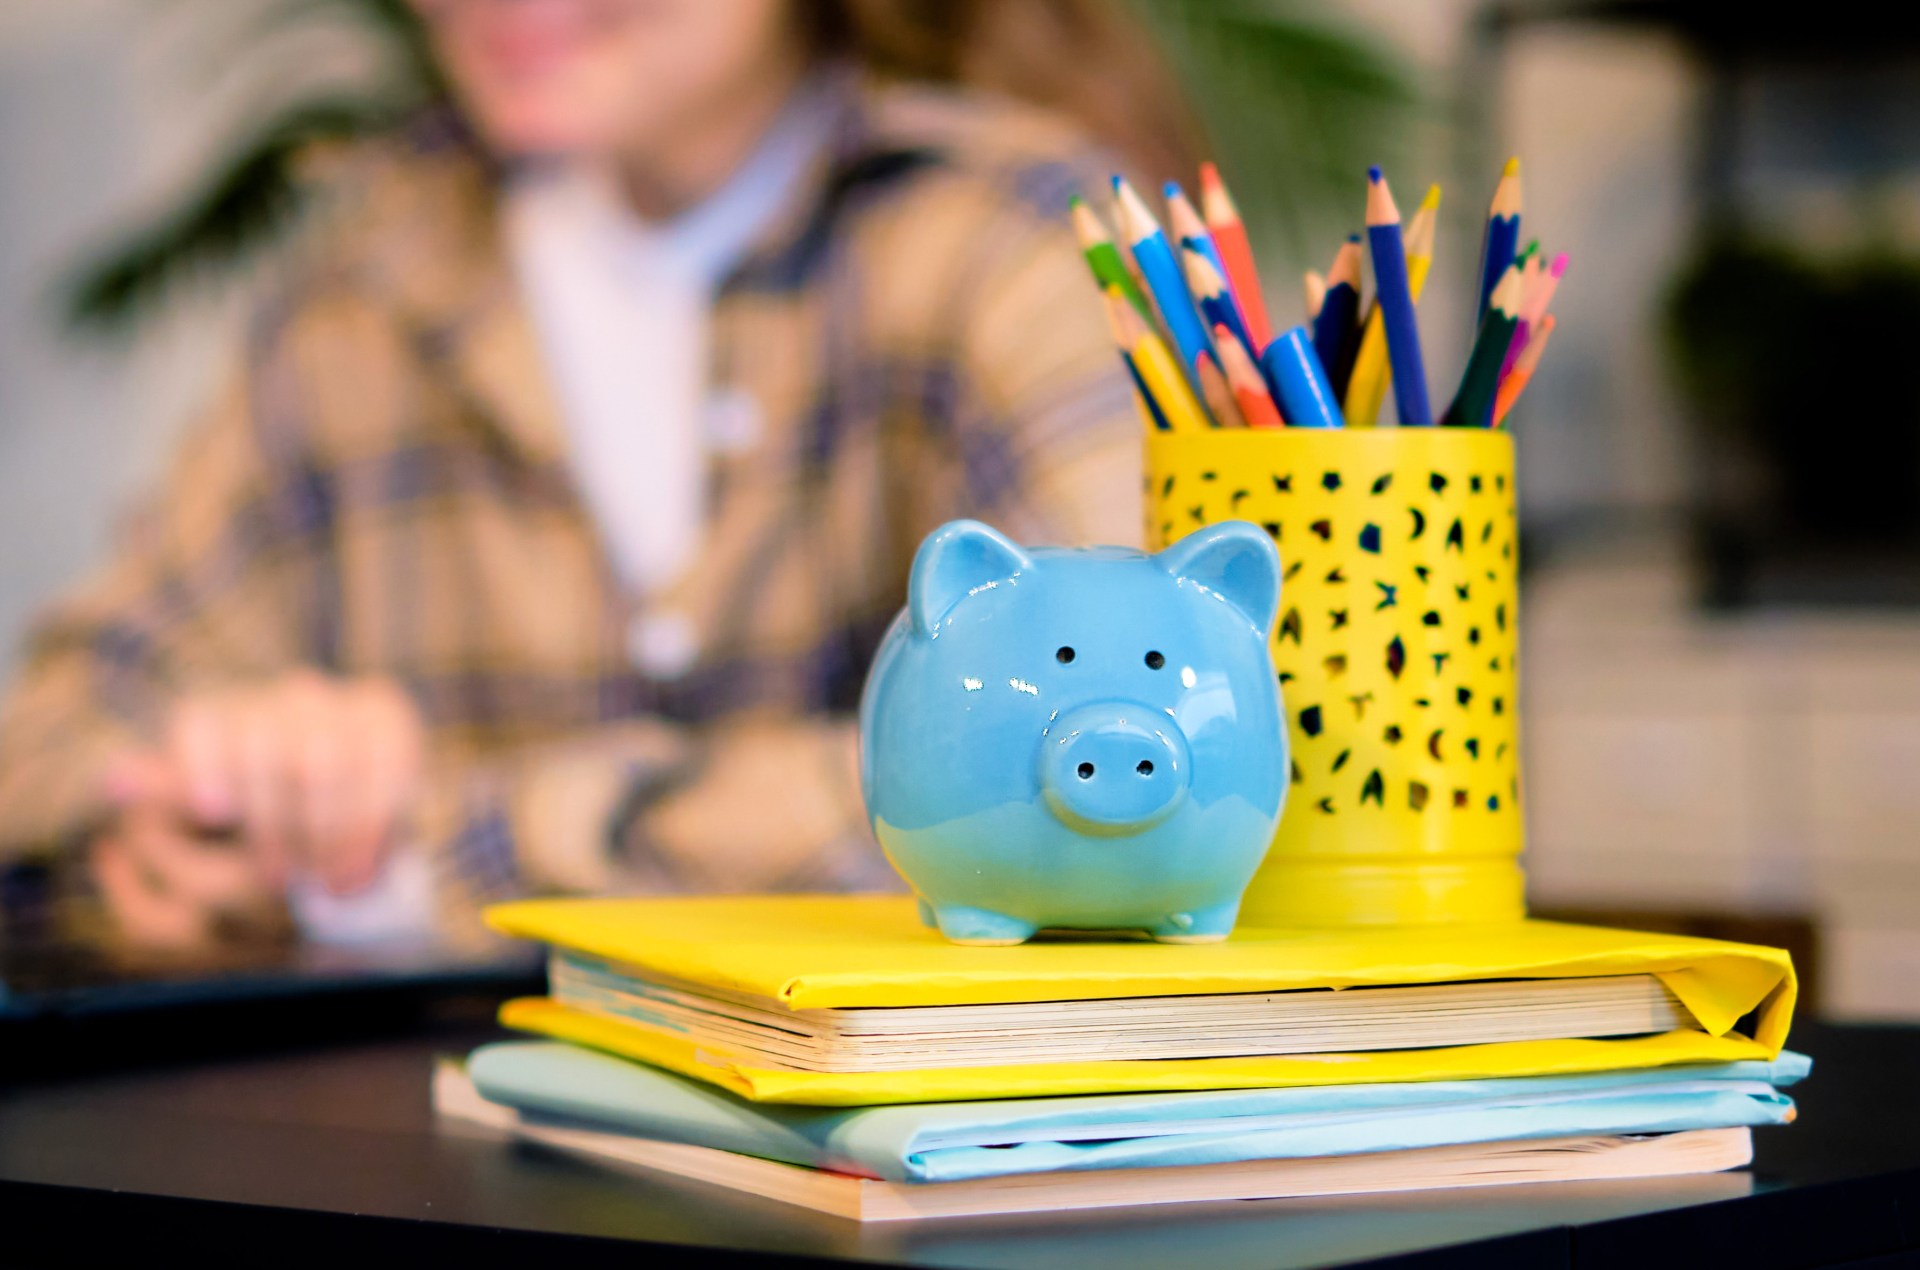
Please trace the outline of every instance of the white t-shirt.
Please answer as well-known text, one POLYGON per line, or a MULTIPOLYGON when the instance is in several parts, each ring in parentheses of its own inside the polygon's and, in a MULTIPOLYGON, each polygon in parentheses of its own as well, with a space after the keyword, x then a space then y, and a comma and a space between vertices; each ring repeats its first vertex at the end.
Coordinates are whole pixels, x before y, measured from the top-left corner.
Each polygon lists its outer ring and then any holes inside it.
POLYGON ((705 523, 710 410, 709 315, 717 287, 789 199, 828 139, 831 101, 818 83, 798 93, 754 153, 713 196, 669 222, 651 224, 640 219, 621 200, 611 174, 579 164, 558 164, 524 174, 510 184, 506 199, 507 242, 564 416, 573 473, 620 581, 639 599, 672 583, 691 560, 705 523))

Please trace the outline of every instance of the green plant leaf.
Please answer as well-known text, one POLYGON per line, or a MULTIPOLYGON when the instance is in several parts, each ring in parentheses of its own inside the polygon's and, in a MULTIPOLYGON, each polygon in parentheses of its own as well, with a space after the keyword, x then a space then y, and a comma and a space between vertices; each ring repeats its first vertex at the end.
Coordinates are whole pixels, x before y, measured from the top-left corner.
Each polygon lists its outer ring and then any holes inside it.
POLYGON ((1158 35, 1216 143, 1219 159, 1255 240, 1283 239, 1289 250, 1320 268, 1330 259, 1339 233, 1359 225, 1366 166, 1376 162, 1391 167, 1421 100, 1412 71, 1369 37, 1329 26, 1317 8, 1272 0, 1135 0, 1141 12, 1158 35))
POLYGON ((244 143, 194 193, 125 243, 80 266, 62 288, 62 307, 69 326, 82 333, 124 336, 182 283, 223 273, 288 230, 306 203, 306 193, 297 168, 301 154, 318 143, 361 137, 393 126, 397 108, 359 95, 311 100, 289 108, 244 143))

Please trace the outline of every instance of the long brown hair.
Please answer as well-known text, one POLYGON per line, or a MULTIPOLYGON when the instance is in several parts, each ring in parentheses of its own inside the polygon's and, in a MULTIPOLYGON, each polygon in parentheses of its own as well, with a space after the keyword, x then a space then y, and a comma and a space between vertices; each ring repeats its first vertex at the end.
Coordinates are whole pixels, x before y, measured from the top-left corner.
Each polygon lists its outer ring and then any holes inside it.
POLYGON ((1201 133, 1170 72, 1144 31, 1124 12, 1118 0, 802 0, 799 6, 818 49, 850 56, 877 71, 895 76, 988 89, 1060 112, 1150 176, 1191 172, 1201 151, 1201 133))

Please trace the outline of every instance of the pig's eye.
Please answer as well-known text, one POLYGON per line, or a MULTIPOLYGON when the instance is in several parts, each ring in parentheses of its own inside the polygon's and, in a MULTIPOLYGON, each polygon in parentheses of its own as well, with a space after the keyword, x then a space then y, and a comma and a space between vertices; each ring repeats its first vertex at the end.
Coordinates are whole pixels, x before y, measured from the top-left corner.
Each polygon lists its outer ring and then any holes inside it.
POLYGON ((1147 652, 1144 660, 1148 668, 1158 670, 1164 667, 1165 659, 1162 653, 1156 650, 1147 652))
POLYGON ((1071 664, 1075 659, 1075 650, 1070 646, 1062 646, 1056 650, 1056 660, 1062 664, 1071 664))

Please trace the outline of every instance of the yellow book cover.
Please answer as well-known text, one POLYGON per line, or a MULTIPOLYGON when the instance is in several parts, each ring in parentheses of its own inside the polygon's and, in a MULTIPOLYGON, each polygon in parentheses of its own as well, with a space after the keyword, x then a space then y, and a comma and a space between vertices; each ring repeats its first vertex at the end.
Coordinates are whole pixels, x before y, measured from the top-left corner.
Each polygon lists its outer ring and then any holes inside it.
POLYGON ((533 901, 497 906, 487 916, 497 930, 697 985, 760 996, 793 1009, 949 1005, 1635 974, 1656 975, 1693 1015, 1701 1028, 1614 1040, 1521 1041, 1432 1049, 1279 1057, 1053 1063, 861 1073, 775 1071, 740 1061, 723 1050, 538 998, 507 1003, 502 1023, 655 1063, 761 1101, 841 1105, 1110 1092, 1481 1078, 1774 1057, 1786 1040, 1796 989, 1790 959, 1782 950, 1711 940, 1538 922, 1360 931, 1239 929, 1223 944, 1191 946, 1068 938, 995 949, 954 946, 920 923, 912 898, 895 896, 749 896, 533 901), (1732 1029, 1749 1012, 1756 1016, 1751 1038, 1732 1029))

